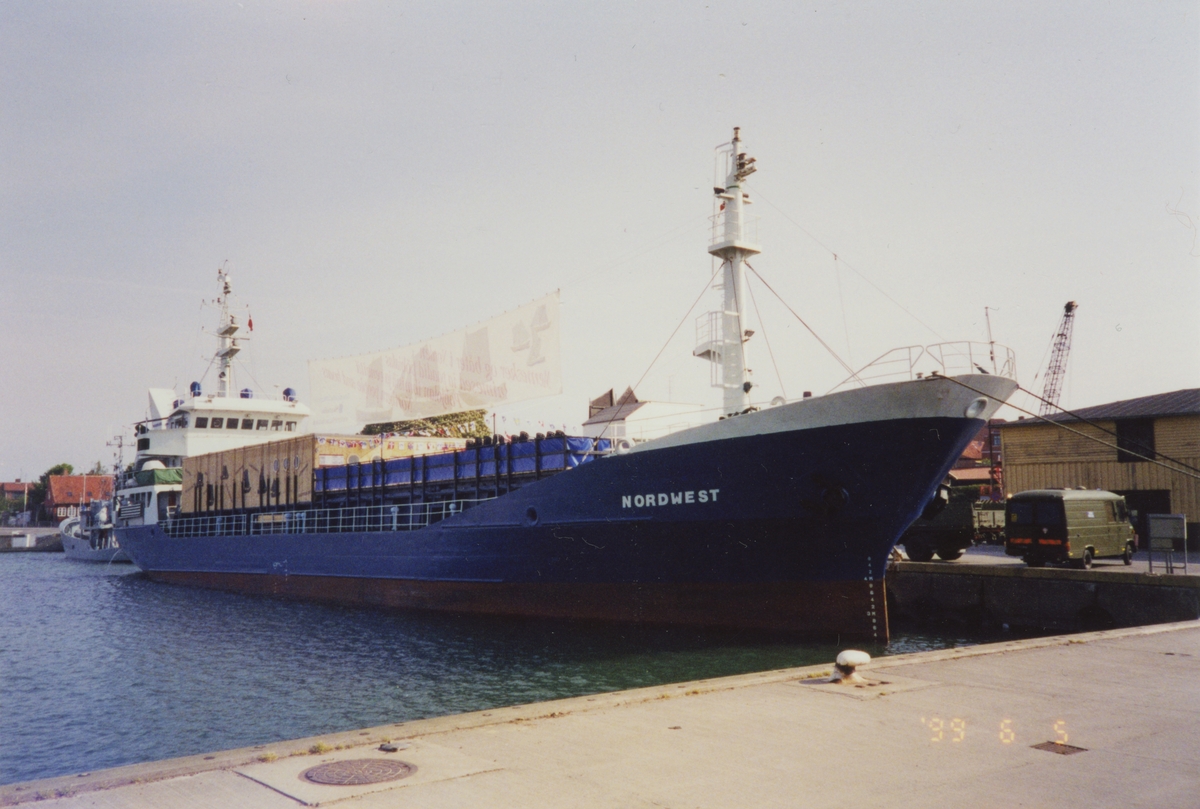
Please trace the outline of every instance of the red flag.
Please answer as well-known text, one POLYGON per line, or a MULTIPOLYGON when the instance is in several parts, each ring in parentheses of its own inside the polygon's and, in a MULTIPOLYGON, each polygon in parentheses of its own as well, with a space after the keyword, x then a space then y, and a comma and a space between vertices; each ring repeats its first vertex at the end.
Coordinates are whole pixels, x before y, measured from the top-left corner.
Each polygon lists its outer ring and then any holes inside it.
POLYGON ((249 331, 252 332, 253 330, 253 323, 252 316, 249 316, 248 319, 248 323, 247 323, 249 331))

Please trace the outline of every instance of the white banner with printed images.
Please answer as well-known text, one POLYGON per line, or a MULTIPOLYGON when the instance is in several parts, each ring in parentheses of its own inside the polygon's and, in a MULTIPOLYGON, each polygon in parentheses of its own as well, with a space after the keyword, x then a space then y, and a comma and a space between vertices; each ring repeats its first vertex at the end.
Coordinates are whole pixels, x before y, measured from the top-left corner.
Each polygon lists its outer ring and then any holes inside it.
POLYGON ((364 425, 421 418, 562 393, 558 291, 479 324, 405 347, 349 357, 308 361, 314 432, 358 432, 364 425))

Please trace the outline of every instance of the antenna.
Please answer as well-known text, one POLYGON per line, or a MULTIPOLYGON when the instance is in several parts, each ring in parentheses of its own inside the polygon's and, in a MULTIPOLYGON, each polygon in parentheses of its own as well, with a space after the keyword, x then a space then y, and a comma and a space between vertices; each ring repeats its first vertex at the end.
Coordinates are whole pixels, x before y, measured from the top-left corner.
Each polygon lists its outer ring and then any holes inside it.
POLYGON ((1077 302, 1069 301, 1064 305, 1064 312, 1054 342, 1050 361, 1047 369, 1039 416, 1047 416, 1059 409, 1058 404, 1070 350, 1074 316, 1077 306, 1077 302))
POLYGON ((116 447, 115 457, 116 461, 115 473, 119 477, 124 467, 123 461, 124 435, 115 435, 111 441, 106 442, 106 446, 116 447))

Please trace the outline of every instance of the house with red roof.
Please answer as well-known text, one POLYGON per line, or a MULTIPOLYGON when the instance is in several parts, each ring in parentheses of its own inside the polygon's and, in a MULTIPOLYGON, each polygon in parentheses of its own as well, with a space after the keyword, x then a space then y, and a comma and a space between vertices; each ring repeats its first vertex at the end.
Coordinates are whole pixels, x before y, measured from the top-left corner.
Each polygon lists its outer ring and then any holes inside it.
POLYGON ((59 475, 50 477, 46 498, 43 504, 44 512, 52 518, 60 520, 70 517, 78 516, 80 506, 95 500, 111 499, 113 491, 113 477, 109 475, 59 475))
POLYGON ((18 480, 11 482, 0 482, 0 498, 7 501, 24 503, 28 490, 33 485, 31 482, 18 480))

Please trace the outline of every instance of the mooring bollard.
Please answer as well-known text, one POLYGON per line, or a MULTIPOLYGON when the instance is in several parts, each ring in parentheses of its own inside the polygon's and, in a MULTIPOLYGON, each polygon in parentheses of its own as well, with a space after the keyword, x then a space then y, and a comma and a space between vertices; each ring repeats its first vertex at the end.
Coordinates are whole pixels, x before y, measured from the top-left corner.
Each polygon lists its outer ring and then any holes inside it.
POLYGON ((843 650, 836 658, 834 675, 830 678, 830 682, 849 684, 861 683, 865 682, 864 678, 855 671, 856 667, 869 663, 871 659, 868 653, 858 650, 843 650))

